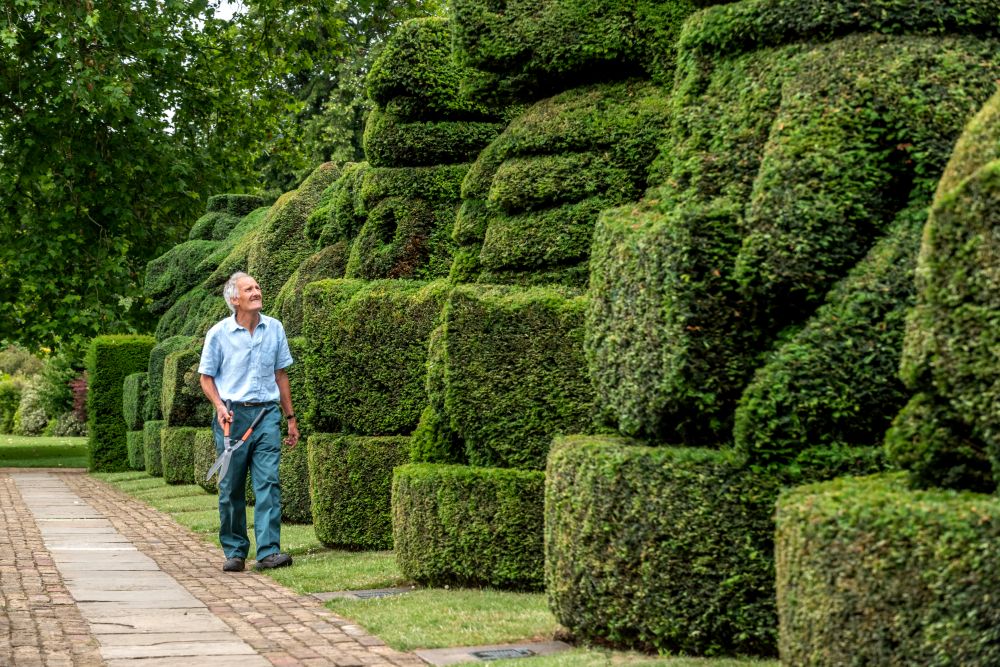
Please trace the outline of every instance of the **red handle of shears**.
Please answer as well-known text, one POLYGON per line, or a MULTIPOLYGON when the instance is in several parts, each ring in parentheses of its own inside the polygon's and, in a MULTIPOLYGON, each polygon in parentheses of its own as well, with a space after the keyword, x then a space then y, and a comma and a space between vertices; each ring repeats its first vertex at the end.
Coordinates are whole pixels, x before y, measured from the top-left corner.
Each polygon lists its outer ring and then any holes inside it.
MULTIPOLYGON (((224 436, 228 438, 230 435, 230 423, 231 423, 228 419, 223 421, 223 426, 224 436)), ((225 401, 225 405, 227 413, 227 418, 231 413, 231 405, 229 400, 225 401)))

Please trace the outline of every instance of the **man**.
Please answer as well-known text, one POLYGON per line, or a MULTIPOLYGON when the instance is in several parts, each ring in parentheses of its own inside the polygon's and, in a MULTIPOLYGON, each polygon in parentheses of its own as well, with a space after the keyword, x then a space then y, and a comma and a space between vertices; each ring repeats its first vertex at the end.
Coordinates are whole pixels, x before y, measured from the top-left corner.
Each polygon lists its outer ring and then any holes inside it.
POLYGON ((281 445, 280 420, 282 411, 288 422, 288 436, 284 442, 291 448, 298 444, 299 432, 292 405, 287 368, 293 361, 281 321, 262 314, 262 292, 256 281, 246 273, 237 272, 230 277, 222 293, 232 315, 214 325, 206 335, 199 367, 201 388, 215 408, 217 418, 213 424, 217 453, 224 452, 223 425, 229 423, 233 442, 239 439, 262 410, 263 416, 246 443, 233 452, 227 474, 219 479, 220 540, 226 557, 223 571, 242 572, 249 549, 246 521, 245 479, 249 466, 255 495, 256 570, 292 565, 291 556, 280 552, 280 524, 281 508, 278 472, 281 445), (227 410, 226 401, 230 401, 232 411, 227 410))

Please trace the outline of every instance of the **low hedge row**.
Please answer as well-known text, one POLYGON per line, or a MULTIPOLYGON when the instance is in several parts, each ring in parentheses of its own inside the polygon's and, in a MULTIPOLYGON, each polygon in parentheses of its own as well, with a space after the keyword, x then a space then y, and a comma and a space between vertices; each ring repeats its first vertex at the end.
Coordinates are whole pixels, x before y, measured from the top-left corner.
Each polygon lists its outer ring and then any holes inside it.
POLYGON ((376 108, 370 112, 363 136, 363 146, 368 162, 375 167, 410 167, 471 162, 502 129, 502 124, 496 122, 435 120, 431 121, 408 121, 376 108))
POLYGON ((392 481, 392 525, 395 556, 401 572, 407 578, 427 585, 492 586, 507 589, 541 589, 543 574, 543 500, 544 472, 451 465, 411 464, 395 468, 392 481))
POLYGON ((162 477, 163 473, 162 469, 161 446, 161 432, 166 423, 161 420, 148 420, 144 423, 143 430, 143 448, 144 468, 147 474, 156 477, 162 477))
POLYGON ((152 337, 132 335, 97 336, 91 342, 85 361, 88 377, 87 405, 88 425, 88 466, 91 471, 104 472, 115 472, 127 470, 128 465, 126 438, 127 426, 122 412, 124 379, 129 375, 143 370, 148 367, 150 352, 156 342, 152 337))
POLYGON ((144 430, 131 430, 126 432, 126 438, 127 460, 129 469, 134 470, 142 470, 145 468, 144 447, 144 430))
POLYGON ((451 291, 444 312, 438 364, 444 365, 435 377, 444 379, 428 384, 431 405, 440 406, 451 430, 463 441, 468 463, 484 467, 542 468, 553 435, 589 429, 593 408, 593 394, 583 355, 583 318, 587 298, 565 289, 537 287, 525 290, 499 286, 459 285, 451 291))
POLYGON ((781 487, 846 474, 863 474, 883 469, 880 448, 808 450, 789 468, 751 468, 734 450, 637 446, 630 440, 609 436, 573 436, 557 439, 547 461, 545 499, 545 582, 549 603, 558 621, 582 639, 609 642, 617 646, 703 655, 728 654, 773 655, 776 649, 777 623, 774 588, 773 507, 781 487))
POLYGON ((123 383, 123 414, 127 428, 131 431, 141 430, 144 419, 143 414, 148 393, 147 370, 127 375, 123 383))
POLYGON ((409 449, 408 438, 399 436, 375 437, 315 433, 308 438, 308 463, 312 516, 317 538, 326 546, 353 549, 383 550, 392 548, 392 522, 390 516, 390 490, 393 478, 393 468, 407 462, 409 449))
POLYGON ((370 435, 408 434, 414 429, 427 401, 424 386, 425 366, 428 336, 435 326, 448 291, 445 282, 378 281, 326 280, 307 285, 305 292, 304 334, 307 341, 304 356, 307 378, 305 385, 305 414, 315 432, 349 432, 370 435))
POLYGON ((805 486, 783 494, 777 504, 776 563, 781 658, 784 665, 1000 665, 1000 610, 994 602, 1000 580, 1000 504, 995 496, 942 490, 916 491, 908 489, 903 475, 884 475, 805 486))
POLYGON ((196 433, 201 429, 194 427, 174 427, 167 425, 161 430, 161 452, 162 470, 164 481, 168 484, 191 484, 194 479, 194 446, 196 433))
POLYGON ((162 398, 163 374, 165 360, 170 353, 194 346, 195 339, 190 336, 172 336, 161 340, 151 349, 147 371, 147 389, 146 400, 143 411, 143 420, 159 420, 163 419, 161 402, 162 398))
POLYGON ((200 375, 197 371, 201 353, 200 345, 176 351, 168 354, 164 361, 161 400, 163 417, 168 426, 175 427, 187 426, 194 427, 210 424, 214 410, 205 397, 200 385, 200 375))

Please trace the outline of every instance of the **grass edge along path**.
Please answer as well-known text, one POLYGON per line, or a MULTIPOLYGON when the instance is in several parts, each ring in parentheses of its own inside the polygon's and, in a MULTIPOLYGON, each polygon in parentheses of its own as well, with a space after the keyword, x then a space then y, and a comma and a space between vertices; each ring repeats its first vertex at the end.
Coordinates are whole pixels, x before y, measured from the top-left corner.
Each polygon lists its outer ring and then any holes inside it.
POLYGON ((87 437, 45 436, 20 436, 8 434, 0 434, 0 468, 87 468, 87 437))
MULTIPOLYGON (((334 612, 364 627, 397 650, 409 651, 419 648, 434 648, 551 640, 558 627, 547 607, 543 593, 517 593, 485 589, 423 588, 401 596, 355 600, 332 600, 325 605, 334 612)), ((282 524, 282 547, 295 557, 295 566, 265 572, 283 585, 301 594, 341 590, 358 590, 405 585, 391 551, 361 552, 329 549, 318 543, 311 525, 282 524)), ((117 473, 94 473, 90 475, 172 517, 210 543, 218 544, 216 496, 195 485, 170 485, 141 471, 117 473)), ((593 667, 613 665, 662 665, 666 667, 779 667, 779 662, 748 659, 668 657, 581 647, 559 654, 517 662, 528 667, 593 667)), ((248 508, 248 524, 252 526, 252 508, 248 508)), ((504 660, 494 664, 508 664, 516 661, 504 660)))

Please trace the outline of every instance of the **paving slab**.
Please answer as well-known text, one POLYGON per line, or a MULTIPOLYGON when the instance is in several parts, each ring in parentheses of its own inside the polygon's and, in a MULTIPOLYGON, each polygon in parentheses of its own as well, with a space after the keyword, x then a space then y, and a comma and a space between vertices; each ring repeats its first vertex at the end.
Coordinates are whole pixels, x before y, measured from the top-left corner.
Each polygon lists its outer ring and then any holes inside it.
POLYGON ((106 662, 106 667, 193 667, 193 664, 197 667, 272 667, 273 663, 260 655, 252 656, 210 656, 200 657, 194 662, 190 656, 180 657, 166 657, 133 659, 129 658, 110 660, 106 662))
POLYGON ((185 614, 166 616, 162 614, 152 613, 143 615, 133 614, 105 617, 91 622, 91 630, 99 637, 112 634, 135 634, 156 635, 164 633, 196 633, 227 632, 232 631, 224 622, 206 609, 201 611, 193 610, 185 614))

